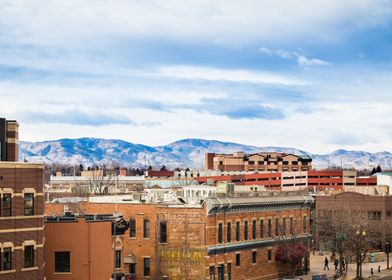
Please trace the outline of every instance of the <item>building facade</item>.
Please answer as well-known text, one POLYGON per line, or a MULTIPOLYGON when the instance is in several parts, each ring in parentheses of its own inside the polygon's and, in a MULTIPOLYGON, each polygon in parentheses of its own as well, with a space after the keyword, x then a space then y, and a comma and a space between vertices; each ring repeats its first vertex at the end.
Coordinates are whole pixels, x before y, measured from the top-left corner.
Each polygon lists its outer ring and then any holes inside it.
POLYGON ((0 248, 1 252, 0 259, 0 280, 17 280, 44 279, 44 261, 43 256, 44 236, 43 232, 44 228, 44 220, 43 216, 44 210, 43 192, 44 180, 44 169, 42 165, 16 162, 18 158, 18 124, 14 121, 4 121, 4 119, 0 119, 0 140, 2 153, 1 158, 6 161, 0 161, 0 248), (7 126, 4 130, 4 122, 7 126))
POLYGON ((45 274, 47 280, 55 280, 59 279, 64 280, 82 279, 107 280, 112 278, 115 271, 117 280, 125 275, 124 266, 124 261, 122 257, 123 245, 123 236, 124 232, 120 231, 119 234, 113 234, 113 227, 114 217, 111 215, 91 215, 80 217, 71 216, 51 217, 46 217, 45 222, 45 274))
MULTIPOLYGON (((158 204, 122 202, 116 205, 112 203, 88 203, 88 213, 110 213, 116 211, 120 212, 124 218, 128 220, 130 225, 129 232, 124 238, 124 249, 123 254, 125 270, 130 273, 135 275, 137 279, 172 279, 176 280, 195 279, 274 279, 288 274, 288 267, 274 259, 278 244, 277 239, 279 235, 278 227, 285 225, 286 229, 292 228, 305 242, 309 236, 310 206, 314 201, 310 196, 296 195, 278 195, 273 196, 264 196, 237 198, 207 198, 203 205, 171 204, 158 204)), ((57 204, 47 204, 47 211, 56 212, 61 212, 64 206, 57 204)), ((308 261, 304 260, 301 265, 303 268, 308 261)))
POLYGON ((333 218, 334 213, 338 210, 352 209, 356 211, 363 211, 370 221, 376 223, 375 227, 383 229, 380 233, 379 249, 382 249, 386 240, 392 241, 390 236, 388 236, 388 229, 387 224, 390 224, 392 217, 392 196, 388 195, 368 195, 355 192, 343 192, 333 195, 317 195, 315 199, 315 229, 314 236, 316 247, 322 249, 322 245, 319 240, 319 230, 318 223, 326 216, 333 218))
POLYGON ((271 172, 294 171, 307 171, 312 169, 311 164, 312 160, 309 156, 305 155, 300 156, 291 154, 281 153, 268 153, 246 154, 242 152, 237 152, 232 154, 224 154, 206 153, 205 158, 205 170, 237 171, 248 171, 271 172))
POLYGON ((13 162, 18 161, 18 134, 19 124, 14 120, 7 120, 3 118, 0 118, 0 161, 9 161, 13 162))

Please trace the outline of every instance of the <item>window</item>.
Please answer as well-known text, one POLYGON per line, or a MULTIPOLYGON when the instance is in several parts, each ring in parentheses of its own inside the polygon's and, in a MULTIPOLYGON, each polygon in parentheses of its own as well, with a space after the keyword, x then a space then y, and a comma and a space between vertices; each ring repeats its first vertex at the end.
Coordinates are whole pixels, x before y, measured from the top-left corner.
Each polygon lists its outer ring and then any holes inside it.
POLYGON ((129 268, 129 273, 132 274, 136 274, 136 264, 134 263, 130 263, 129 268))
POLYGON ((381 220, 381 211, 368 211, 368 219, 371 220, 381 220))
POLYGON ((144 268, 143 275, 146 276, 150 276, 150 258, 144 258, 143 260, 144 268))
POLYGON ((144 219, 143 222, 143 238, 149 238, 150 236, 150 221, 148 219, 144 219))
POLYGON ((279 218, 276 218, 275 221, 275 236, 278 236, 279 234, 279 218))
POLYGON ((272 237, 272 220, 270 219, 268 219, 267 231, 268 237, 272 237))
POLYGON ((268 249, 267 253, 268 261, 272 261, 272 250, 270 249, 268 249))
POLYGON ((4 248, 3 251, 3 270, 11 270, 12 268, 12 249, 10 248, 4 248))
POLYGON ((11 203, 12 199, 11 198, 11 194, 3 194, 2 203, 2 210, 1 212, 2 216, 11 216, 11 203))
POLYGON ((240 222, 236 222, 236 241, 240 241, 240 222))
POLYGON ((55 272, 70 272, 70 252, 55 252, 55 272))
POLYGON ((248 221, 245 221, 244 224, 244 240, 248 240, 248 221))
POLYGON ((209 270, 210 280, 214 280, 215 278, 215 266, 210 266, 209 270))
POLYGON ((281 223, 283 223, 282 228, 282 235, 286 235, 286 218, 283 218, 283 222, 281 223))
POLYGON ((166 243, 167 241, 167 223, 165 222, 160 222, 160 243, 166 243))
POLYGON ((288 223, 290 223, 289 227, 290 233, 290 235, 294 235, 294 228, 293 217, 290 217, 290 222, 288 223))
POLYGON ((115 267, 117 268, 121 268, 121 250, 116 250, 115 253, 115 267))
POLYGON ((25 246, 24 249, 24 267, 26 268, 30 267, 34 267, 34 246, 25 246))
POLYGON ((240 266, 240 255, 238 252, 236 255, 236 266, 240 266))
POLYGON ((24 196, 24 215, 34 215, 34 194, 30 193, 26 193, 24 196))
POLYGON ((130 238, 136 238, 136 220, 134 219, 130 219, 130 238))
POLYGON ((254 251, 252 253, 252 263, 255 264, 256 264, 257 260, 257 253, 258 252, 254 251))
POLYGON ((260 238, 264 238, 264 220, 260 220, 260 238))
POLYGON ((218 243, 222 243, 223 241, 223 225, 224 224, 220 223, 218 225, 218 243))
POLYGON ((231 242, 231 224, 230 221, 227 225, 227 242, 231 242))
POLYGON ((224 264, 220 264, 218 267, 218 280, 224 280, 224 264))
POLYGON ((307 233, 307 218, 305 215, 303 218, 303 233, 307 233))
POLYGON ((257 224, 256 226, 256 220, 253 220, 252 225, 252 239, 256 239, 256 228, 257 224))
POLYGON ((232 272, 231 271, 232 265, 233 264, 229 263, 227 265, 227 280, 232 280, 231 274, 232 272))

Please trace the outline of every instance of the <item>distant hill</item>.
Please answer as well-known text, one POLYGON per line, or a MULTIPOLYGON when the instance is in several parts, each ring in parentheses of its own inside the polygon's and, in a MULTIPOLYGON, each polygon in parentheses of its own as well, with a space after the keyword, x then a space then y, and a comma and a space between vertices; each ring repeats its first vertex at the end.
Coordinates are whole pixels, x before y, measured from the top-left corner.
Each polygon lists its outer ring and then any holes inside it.
POLYGON ((228 142, 223 142, 214 140, 194 139, 185 139, 174 142, 164 146, 153 147, 139 144, 135 144, 120 140, 89 138, 80 138, 78 139, 64 139, 40 142, 20 142, 20 156, 21 160, 26 159, 30 162, 43 162, 48 163, 57 162, 67 164, 82 164, 86 166, 97 164, 115 162, 119 162, 125 165, 131 165, 140 167, 152 165, 156 167, 164 165, 173 168, 178 167, 203 168, 204 164, 204 154, 207 152, 226 153, 230 153, 238 151, 243 151, 247 153, 254 153, 262 151, 271 151, 298 154, 309 154, 313 159, 313 166, 316 168, 324 168, 330 166, 340 166, 342 162, 344 167, 350 167, 359 169, 372 168, 380 164, 384 170, 392 168, 392 154, 388 152, 371 153, 362 151, 355 151, 337 150, 329 154, 321 155, 308 153, 299 149, 282 147, 257 147, 228 142))

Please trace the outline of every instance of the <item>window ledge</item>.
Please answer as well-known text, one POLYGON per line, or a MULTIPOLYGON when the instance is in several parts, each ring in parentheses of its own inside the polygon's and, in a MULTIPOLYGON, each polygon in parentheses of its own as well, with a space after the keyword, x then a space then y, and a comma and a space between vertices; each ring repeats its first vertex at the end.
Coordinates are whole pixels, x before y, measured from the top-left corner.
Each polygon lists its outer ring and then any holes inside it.
POLYGON ((13 270, 6 270, 0 271, 0 276, 1 274, 16 273, 16 269, 11 269, 13 270))
POLYGON ((38 267, 28 267, 27 268, 23 268, 21 269, 22 273, 24 271, 30 271, 37 270, 40 268, 38 267))
POLYGON ((73 273, 71 272, 55 272, 52 274, 57 275, 70 275, 73 273))

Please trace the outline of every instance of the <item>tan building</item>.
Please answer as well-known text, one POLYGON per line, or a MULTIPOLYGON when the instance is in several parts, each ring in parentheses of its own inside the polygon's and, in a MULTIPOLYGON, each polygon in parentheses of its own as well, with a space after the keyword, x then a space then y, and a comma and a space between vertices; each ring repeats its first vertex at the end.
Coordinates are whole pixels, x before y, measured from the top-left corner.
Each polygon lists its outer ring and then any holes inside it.
POLYGON ((116 275, 116 279, 120 280, 125 275, 124 270, 123 247, 124 231, 118 231, 117 234, 113 234, 113 227, 114 217, 110 215, 89 215, 78 218, 70 215, 58 217, 46 217, 45 224, 45 275, 47 280, 73 280, 75 279, 108 280, 112 278, 115 270, 116 275))
POLYGON ((268 153, 246 154, 242 152, 238 152, 231 154, 223 154, 207 153, 205 156, 205 170, 237 171, 247 171, 268 172, 307 171, 312 169, 311 163, 312 159, 308 156, 305 155, 301 156, 291 154, 279 153, 268 153))

